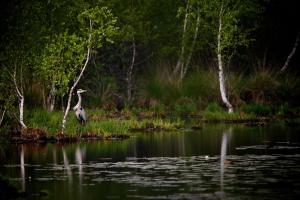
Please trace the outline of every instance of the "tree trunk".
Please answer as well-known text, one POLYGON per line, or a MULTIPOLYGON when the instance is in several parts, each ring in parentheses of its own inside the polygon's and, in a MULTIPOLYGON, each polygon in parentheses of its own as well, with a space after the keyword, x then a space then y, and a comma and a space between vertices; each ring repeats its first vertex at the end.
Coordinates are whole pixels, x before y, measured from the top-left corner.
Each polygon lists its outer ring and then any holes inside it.
POLYGON ((221 42, 222 24, 222 19, 223 7, 223 3, 221 6, 219 20, 219 26, 217 40, 217 56, 218 60, 219 76, 219 81, 221 97, 223 102, 226 106, 228 110, 229 114, 233 112, 233 108, 229 101, 228 100, 226 94, 225 84, 223 67, 222 56, 221 42))
POLYGON ((135 62, 136 52, 135 38, 133 36, 133 42, 132 40, 133 47, 133 51, 132 60, 131 64, 127 73, 127 104, 130 106, 132 102, 132 92, 133 88, 131 87, 133 87, 132 82, 132 75, 135 62))
POLYGON ((0 128, 2 123, 2 122, 4 118, 6 111, 5 109, 2 113, 0 121, 0 128))
POLYGON ((52 86, 47 99, 47 109, 49 112, 53 112, 55 105, 55 101, 56 91, 54 82, 53 81, 52 86))
POLYGON ((13 83, 14 81, 15 88, 19 101, 19 122, 22 127, 23 128, 27 128, 27 127, 24 122, 23 115, 24 117, 24 97, 23 93, 22 76, 22 68, 21 66, 20 79, 20 84, 21 84, 20 88, 19 88, 16 78, 16 66, 14 72, 12 79, 13 77, 13 83))
POLYGON ((195 46, 196 40, 198 35, 199 27, 200 20, 200 16, 198 14, 197 18, 195 30, 193 39, 190 51, 186 62, 185 65, 183 72, 182 74, 181 72, 181 81, 185 76, 190 63, 193 52, 193 50, 195 46))
POLYGON ((22 127, 23 128, 27 128, 25 124, 23 119, 24 113, 24 99, 23 94, 21 98, 20 97, 19 110, 19 115, 20 123, 22 127))
POLYGON ((180 55, 178 60, 176 66, 173 71, 173 75, 176 76, 180 70, 181 75, 182 74, 184 62, 185 46, 186 33, 188 17, 189 15, 189 11, 190 7, 189 0, 187 2, 185 13, 184 23, 183 28, 182 39, 182 43, 180 55))
POLYGON ((63 104, 64 100, 64 95, 61 95, 61 108, 62 112, 66 112, 65 111, 64 102, 63 104))
MULTIPOLYGON (((89 45, 87 50, 87 54, 85 63, 80 73, 70 90, 69 93, 67 105, 62 122, 62 128, 61 133, 64 134, 65 127, 68 113, 70 109, 72 96, 74 90, 82 76, 86 68, 90 58, 90 54, 91 48, 90 46, 91 42, 91 34, 89 34, 88 45, 89 45)), ((90 31, 92 28, 92 23, 90 19, 90 31)))
POLYGON ((296 51, 298 45, 300 33, 300 31, 297 36, 296 40, 294 44, 294 46, 292 50, 287 58, 287 59, 284 65, 281 69, 280 71, 283 72, 286 70, 291 59, 294 55, 296 51))
POLYGON ((43 99, 43 107, 46 111, 47 109, 46 97, 45 90, 45 85, 42 86, 43 90, 42 88, 43 95, 42 93, 43 97, 42 101, 43 99))

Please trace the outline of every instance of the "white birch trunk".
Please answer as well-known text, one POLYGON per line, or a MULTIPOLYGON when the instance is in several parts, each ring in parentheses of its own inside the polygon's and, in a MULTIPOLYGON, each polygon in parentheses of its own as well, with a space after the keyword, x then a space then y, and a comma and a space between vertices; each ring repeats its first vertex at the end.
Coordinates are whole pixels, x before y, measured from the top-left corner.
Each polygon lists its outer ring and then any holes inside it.
MULTIPOLYGON (((66 124, 67 116, 70 109, 72 96, 74 90, 82 76, 86 68, 90 58, 90 54, 91 48, 90 46, 91 42, 91 34, 89 34, 88 45, 89 45, 87 50, 87 54, 85 63, 80 73, 70 90, 69 93, 67 105, 62 122, 62 128, 61 133, 64 134, 64 132, 66 124)), ((92 29, 91 20, 90 21, 90 29, 92 29)))
POLYGON ((294 55, 296 51, 298 45, 300 33, 300 31, 297 36, 296 40, 294 44, 294 46, 292 50, 287 58, 287 59, 284 65, 281 69, 280 71, 283 72, 286 70, 291 59, 294 55))
POLYGON ((131 64, 127 73, 127 102, 130 106, 131 105, 132 97, 132 75, 135 62, 136 52, 135 40, 133 36, 133 51, 132 60, 131 64))
POLYGON ((21 72, 20 76, 21 81, 20 81, 21 83, 20 90, 18 84, 17 85, 16 75, 16 66, 14 72, 12 79, 13 77, 13 83, 14 81, 15 88, 19 102, 19 122, 22 127, 23 128, 27 128, 27 127, 24 122, 23 115, 24 117, 24 97, 23 93, 22 76, 22 69, 21 67, 21 72))
POLYGON ((183 70, 184 60, 183 62, 185 51, 185 42, 186 34, 187 24, 189 13, 190 6, 189 1, 189 0, 187 2, 187 6, 186 6, 184 22, 183 28, 182 39, 182 43, 180 55, 175 68, 173 72, 173 75, 177 76, 176 75, 179 71, 180 70, 181 75, 183 70))
POLYGON ((219 76, 219 81, 221 97, 223 102, 226 106, 228 110, 229 113, 231 113, 233 112, 233 108, 229 101, 228 100, 226 94, 225 84, 224 75, 222 58, 221 41, 222 23, 222 16, 223 10, 223 6, 222 4, 220 11, 219 22, 219 26, 217 40, 217 56, 218 60, 219 76))
POLYGON ((27 127, 24 122, 23 115, 24 117, 24 98, 22 94, 22 97, 20 97, 19 111, 19 115, 20 123, 22 127, 23 128, 27 128, 27 127))

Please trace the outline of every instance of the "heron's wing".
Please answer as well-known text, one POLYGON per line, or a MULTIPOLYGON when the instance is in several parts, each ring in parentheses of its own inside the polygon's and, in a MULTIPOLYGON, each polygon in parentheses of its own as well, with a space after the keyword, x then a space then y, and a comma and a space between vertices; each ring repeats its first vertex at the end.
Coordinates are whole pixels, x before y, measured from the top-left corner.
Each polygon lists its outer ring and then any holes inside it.
POLYGON ((81 107, 79 114, 79 119, 83 121, 86 121, 87 119, 85 110, 82 108, 81 107))

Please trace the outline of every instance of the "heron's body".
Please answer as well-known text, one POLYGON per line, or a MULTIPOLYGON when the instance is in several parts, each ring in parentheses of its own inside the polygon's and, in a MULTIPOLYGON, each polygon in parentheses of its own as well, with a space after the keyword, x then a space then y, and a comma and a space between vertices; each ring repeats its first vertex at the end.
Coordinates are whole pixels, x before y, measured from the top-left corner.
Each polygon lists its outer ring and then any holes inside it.
POLYGON ((86 122, 87 118, 86 119, 86 114, 85 110, 81 107, 81 108, 76 109, 75 113, 76 115, 76 117, 81 124, 84 124, 86 122))
POLYGON ((72 109, 76 111, 75 112, 76 117, 81 124, 85 124, 87 120, 86 112, 85 111, 81 105, 81 96, 80 94, 86 91, 84 90, 79 89, 77 92, 78 97, 78 101, 77 105, 72 109))

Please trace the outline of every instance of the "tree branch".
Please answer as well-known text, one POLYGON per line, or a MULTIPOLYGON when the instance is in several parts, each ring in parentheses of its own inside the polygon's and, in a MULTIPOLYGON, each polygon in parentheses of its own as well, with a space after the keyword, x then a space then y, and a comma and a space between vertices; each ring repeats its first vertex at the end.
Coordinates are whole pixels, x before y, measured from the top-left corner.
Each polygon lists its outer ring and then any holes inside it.
POLYGON ((2 121, 3 121, 6 110, 5 108, 4 110, 1 117, 0 122, 0 126, 1 128, 2 121))
POLYGON ((284 65, 281 69, 280 72, 284 72, 287 68, 291 59, 294 55, 296 51, 298 45, 300 33, 300 31, 297 35, 296 42, 295 40, 294 46, 292 50, 287 58, 287 59, 284 65))

